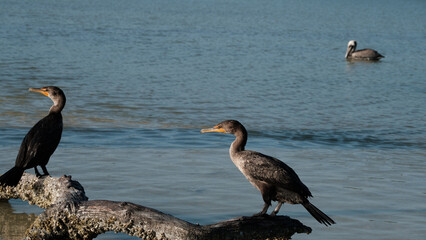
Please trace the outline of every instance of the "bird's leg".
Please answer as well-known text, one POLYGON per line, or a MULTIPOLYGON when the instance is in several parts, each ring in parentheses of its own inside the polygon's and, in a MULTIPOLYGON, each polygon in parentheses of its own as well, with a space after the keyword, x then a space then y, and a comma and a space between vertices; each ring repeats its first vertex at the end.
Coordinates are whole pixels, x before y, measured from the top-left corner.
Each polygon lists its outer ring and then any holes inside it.
POLYGON ((276 207, 272 213, 271 212, 271 216, 276 216, 276 215, 279 211, 281 207, 283 204, 283 202, 278 202, 277 206, 276 207))
POLYGON ((45 176, 50 176, 50 174, 49 174, 45 165, 41 166, 42 169, 44 174, 42 175, 45 176))
POLYGON ((271 204, 265 203, 263 208, 262 211, 258 213, 253 215, 254 216, 259 216, 264 215, 267 211, 270 205, 271 204))
POLYGON ((37 166, 34 167, 36 177, 40 178, 42 176, 39 172, 37 168, 37 166))

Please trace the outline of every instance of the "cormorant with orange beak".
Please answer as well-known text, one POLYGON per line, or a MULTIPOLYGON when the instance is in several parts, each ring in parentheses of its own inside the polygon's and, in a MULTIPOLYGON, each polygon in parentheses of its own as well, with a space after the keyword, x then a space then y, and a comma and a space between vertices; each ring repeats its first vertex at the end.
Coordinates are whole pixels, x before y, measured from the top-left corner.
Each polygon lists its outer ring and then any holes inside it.
POLYGON ((23 140, 18 153, 14 167, 4 174, 0 176, 0 184, 8 186, 16 186, 19 182, 23 174, 26 169, 34 168, 36 176, 41 177, 49 174, 46 168, 47 163, 59 144, 61 138, 63 127, 63 122, 61 112, 64 107, 66 102, 66 98, 63 92, 60 88, 53 86, 48 86, 38 89, 30 88, 29 91, 39 92, 48 97, 53 101, 53 104, 49 111, 48 115, 35 124, 26 135, 23 140), (40 166, 43 171, 43 175, 39 173, 37 166, 40 166))

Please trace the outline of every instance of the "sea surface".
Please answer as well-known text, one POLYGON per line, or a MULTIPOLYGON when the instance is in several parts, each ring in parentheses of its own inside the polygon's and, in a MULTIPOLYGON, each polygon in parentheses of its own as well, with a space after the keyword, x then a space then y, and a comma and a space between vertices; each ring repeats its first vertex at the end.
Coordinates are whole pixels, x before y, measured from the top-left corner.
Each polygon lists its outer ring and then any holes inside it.
MULTIPOLYGON (((159 210, 193 223, 208 224, 240 216, 248 216, 260 211, 263 205, 261 195, 244 177, 229 159, 228 148, 234 136, 220 133, 200 134, 200 129, 213 126, 226 119, 237 119, 246 126, 249 136, 247 148, 279 158, 293 168, 314 195, 312 202, 336 221, 336 225, 327 228, 314 220, 302 206, 285 204, 279 213, 299 220, 313 229, 311 234, 295 234, 292 239, 339 240, 421 240, 426 234, 426 0, 406 0, 348 1, 228 0, 224 1, 196 0, 166 1, 124 0, 65 1, 61 0, 20 1, 0 0, 0 174, 12 168, 23 137, 36 122, 47 114, 52 102, 48 99, 27 89, 51 85, 61 87, 67 96, 67 103, 63 111, 64 125, 62 140, 47 167, 52 176, 70 175, 82 184, 89 198, 132 202, 159 210), (344 57, 348 40, 357 40, 359 48, 374 48, 386 57, 378 62, 347 62, 344 57)), ((21 239, 25 231, 43 210, 19 200, 0 201, 0 239, 21 239)), ((106 233, 96 239, 135 239, 122 234, 106 233)))

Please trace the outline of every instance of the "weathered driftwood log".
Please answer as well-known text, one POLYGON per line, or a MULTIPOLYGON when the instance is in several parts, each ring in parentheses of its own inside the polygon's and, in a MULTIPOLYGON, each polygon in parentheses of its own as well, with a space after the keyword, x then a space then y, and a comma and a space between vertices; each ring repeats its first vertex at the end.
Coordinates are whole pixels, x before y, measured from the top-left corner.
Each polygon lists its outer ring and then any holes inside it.
POLYGON ((71 180, 71 176, 67 176, 65 175, 59 178, 55 178, 48 176, 43 178, 39 178, 32 174, 24 173, 19 183, 16 187, 6 187, 0 184, 0 199, 20 199, 24 201, 28 201, 30 205, 36 205, 42 208, 47 208, 55 204, 59 204, 65 202, 70 202, 77 203, 83 201, 87 201, 88 199, 85 194, 83 187, 76 181, 71 180))
POLYGON ((47 209, 35 221, 26 233, 27 239, 91 239, 102 233, 109 231, 122 232, 132 236, 136 236, 146 240, 151 239, 218 239, 222 240, 229 239, 289 239, 295 233, 310 233, 311 229, 298 221, 285 216, 273 217, 266 216, 252 217, 241 217, 209 225, 202 226, 188 222, 156 210, 131 203, 102 200, 88 201, 83 188, 78 182, 71 180, 70 175, 57 178, 48 177, 40 179, 30 174, 25 173, 17 187, 6 187, 0 186, 0 199, 18 198, 47 209))

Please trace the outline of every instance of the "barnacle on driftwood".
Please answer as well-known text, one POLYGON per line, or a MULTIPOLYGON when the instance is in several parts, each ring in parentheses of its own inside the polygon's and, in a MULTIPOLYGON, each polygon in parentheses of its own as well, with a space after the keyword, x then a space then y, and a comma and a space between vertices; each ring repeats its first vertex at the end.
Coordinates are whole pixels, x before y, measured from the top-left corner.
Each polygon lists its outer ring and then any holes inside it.
POLYGON ((183 239, 209 239, 213 240, 240 239, 289 239, 294 233, 310 233, 311 229, 298 221, 285 216, 269 217, 270 216, 240 217, 209 225, 203 225, 193 224, 157 210, 128 202, 120 202, 104 200, 95 200, 89 201, 85 194, 83 187, 76 181, 72 180, 70 176, 38 178, 34 175, 25 173, 17 187, 10 187, 0 186, 0 199, 7 199, 18 198, 45 209, 43 213, 38 216, 26 233, 26 239, 93 239, 98 235, 109 231, 120 232, 146 240, 183 239))

